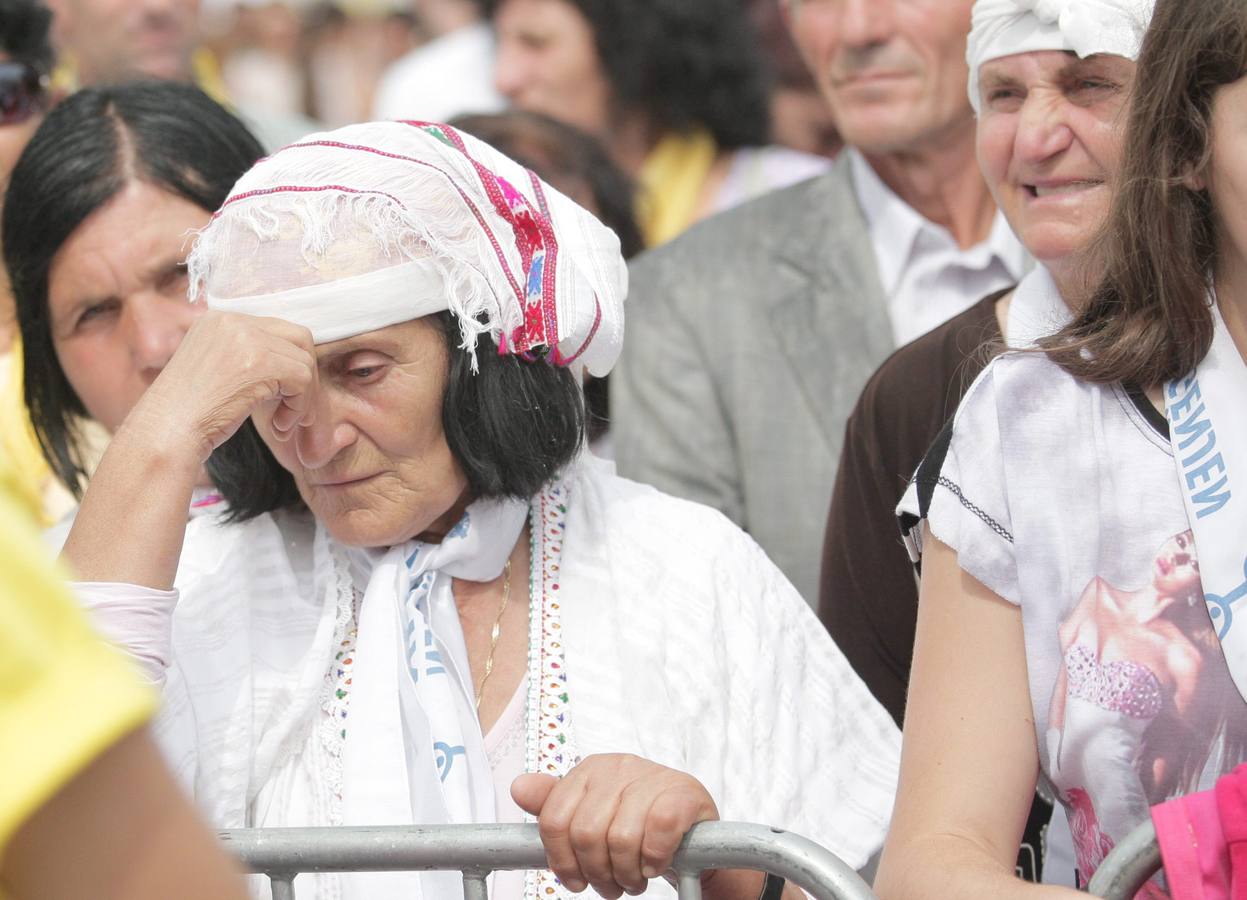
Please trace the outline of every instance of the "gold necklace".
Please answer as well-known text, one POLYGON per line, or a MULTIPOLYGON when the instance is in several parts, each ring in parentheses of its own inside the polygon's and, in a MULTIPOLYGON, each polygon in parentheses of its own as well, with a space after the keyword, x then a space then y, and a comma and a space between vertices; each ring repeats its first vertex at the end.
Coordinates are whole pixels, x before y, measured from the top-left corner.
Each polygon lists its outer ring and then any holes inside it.
POLYGON ((484 687, 492 672, 494 663, 494 656, 500 635, 501 629, 501 622, 509 601, 510 588, 511 562, 508 558, 504 568, 503 596, 491 633, 490 649, 485 663, 483 675, 476 692, 475 705, 478 712, 481 703, 484 687))

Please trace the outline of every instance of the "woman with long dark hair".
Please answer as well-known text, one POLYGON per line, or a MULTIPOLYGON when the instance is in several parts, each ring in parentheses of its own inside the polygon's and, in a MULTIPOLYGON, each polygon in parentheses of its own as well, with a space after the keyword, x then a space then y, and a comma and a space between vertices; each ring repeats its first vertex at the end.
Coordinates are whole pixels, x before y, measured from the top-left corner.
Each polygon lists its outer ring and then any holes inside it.
POLYGON ((114 432, 172 355, 200 309, 185 303, 185 261, 191 231, 205 226, 234 183, 264 151, 240 121, 196 88, 167 81, 81 90, 51 111, 18 160, 3 205, 3 252, 14 293, 25 352, 25 398, 38 441, 57 478, 79 498, 98 449, 91 433, 96 424, 114 432))

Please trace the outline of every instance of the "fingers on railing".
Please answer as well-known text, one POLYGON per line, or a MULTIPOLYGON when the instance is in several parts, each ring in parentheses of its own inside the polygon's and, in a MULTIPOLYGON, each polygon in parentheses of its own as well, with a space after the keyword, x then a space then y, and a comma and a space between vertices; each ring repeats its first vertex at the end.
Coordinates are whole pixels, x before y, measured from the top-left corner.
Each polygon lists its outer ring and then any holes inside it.
MULTIPOLYGON (((298 872, 434 871, 446 870, 463 872, 464 900, 488 900, 487 875, 495 870, 544 868, 547 863, 536 824, 519 825, 458 825, 429 827, 245 829, 221 833, 222 839, 250 872, 270 875, 273 900, 295 900, 293 880, 298 872)), ((679 900, 702 900, 701 875, 705 870, 732 868, 764 871, 786 879, 818 900, 878 900, 852 868, 823 847, 794 833, 747 823, 707 822, 694 826, 685 837, 674 860, 679 900)))

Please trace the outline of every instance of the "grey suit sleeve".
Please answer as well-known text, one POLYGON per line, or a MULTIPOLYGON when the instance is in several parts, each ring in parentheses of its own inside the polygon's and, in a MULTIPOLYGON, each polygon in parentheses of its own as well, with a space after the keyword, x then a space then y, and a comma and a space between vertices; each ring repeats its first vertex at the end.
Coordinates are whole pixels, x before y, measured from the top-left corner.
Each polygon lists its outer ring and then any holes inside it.
POLYGON ((612 433, 620 475, 650 484, 672 495, 712 505, 746 530, 741 480, 734 439, 713 354, 713 317, 698 314, 699 305, 713 289, 690 278, 677 259, 667 259, 665 249, 641 257, 631 268, 626 331, 622 358, 611 377, 612 433))

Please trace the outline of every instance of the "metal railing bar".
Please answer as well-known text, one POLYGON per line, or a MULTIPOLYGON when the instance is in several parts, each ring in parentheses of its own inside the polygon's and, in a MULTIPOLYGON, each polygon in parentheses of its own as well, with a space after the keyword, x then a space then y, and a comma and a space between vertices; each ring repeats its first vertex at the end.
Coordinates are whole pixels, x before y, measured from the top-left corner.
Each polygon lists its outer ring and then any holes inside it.
POLYGON ((702 900, 700 872, 696 871, 685 871, 678 874, 677 887, 679 900, 702 900))
POLYGON ((488 874, 478 872, 472 873, 464 872, 463 877, 464 900, 489 900, 486 878, 488 874))
POLYGON ((1091 895, 1109 900, 1130 900, 1156 872, 1162 868, 1162 859, 1154 825, 1149 818, 1126 836, 1108 855, 1089 882, 1088 891, 1091 895))
POLYGON ((270 879, 272 900, 295 900, 295 893, 293 884, 294 874, 269 874, 270 879))
MULTIPOLYGON (((544 868, 545 857, 536 824, 519 825, 453 825, 437 826, 250 829, 220 833, 225 844, 251 872, 314 872, 426 870, 486 871, 544 868)), ((724 822, 703 822, 691 828, 674 860, 678 872, 698 872, 712 868, 741 868, 772 872, 803 889, 819 900, 876 900, 862 878, 831 852, 800 835, 760 825, 724 822)))

